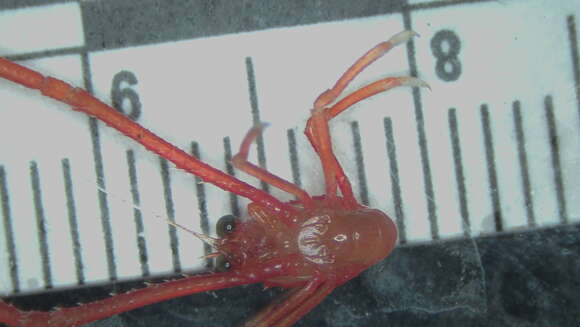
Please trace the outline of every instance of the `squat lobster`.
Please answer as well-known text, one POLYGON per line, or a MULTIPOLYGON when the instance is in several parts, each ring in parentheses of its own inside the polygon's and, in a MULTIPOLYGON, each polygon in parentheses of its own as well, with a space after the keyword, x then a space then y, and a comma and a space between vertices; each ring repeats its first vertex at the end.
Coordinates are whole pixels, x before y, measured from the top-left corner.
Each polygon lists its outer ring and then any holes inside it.
POLYGON ((234 230, 218 239, 196 234, 230 262, 230 269, 225 272, 204 274, 153 285, 95 302, 49 312, 22 311, 11 305, 0 301, 0 321, 10 326, 77 326, 160 301, 190 294, 247 284, 261 282, 267 287, 277 286, 289 289, 283 297, 267 306, 247 322, 244 326, 291 326, 311 310, 336 288, 388 256, 395 246, 397 235, 396 226, 390 218, 380 211, 362 206, 355 198, 349 181, 333 152, 328 121, 359 101, 398 86, 428 86, 422 81, 412 77, 394 77, 382 79, 359 89, 330 106, 352 80, 366 67, 395 46, 407 41, 417 33, 404 31, 374 47, 354 63, 331 88, 317 98, 306 126, 305 133, 321 160, 325 182, 325 194, 313 197, 297 186, 274 175, 248 161, 248 153, 251 145, 262 129, 259 125, 248 132, 232 162, 235 167, 295 196, 297 200, 284 203, 264 192, 202 162, 170 144, 109 106, 101 102, 82 89, 75 88, 58 79, 48 77, 0 57, 0 76, 29 88, 41 90, 42 94, 68 104, 73 109, 97 118, 183 169, 223 189, 251 200, 248 209, 249 219, 240 223, 234 230))

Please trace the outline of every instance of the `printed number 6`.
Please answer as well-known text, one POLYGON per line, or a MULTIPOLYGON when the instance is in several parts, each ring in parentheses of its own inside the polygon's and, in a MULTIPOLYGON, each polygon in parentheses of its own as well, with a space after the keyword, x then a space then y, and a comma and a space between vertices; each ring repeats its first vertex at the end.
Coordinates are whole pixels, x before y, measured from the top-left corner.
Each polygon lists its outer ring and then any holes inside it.
POLYGON ((136 121, 139 117, 141 113, 141 103, 138 95, 136 91, 129 87, 136 85, 138 81, 134 73, 123 70, 114 75, 111 91, 111 100, 113 107, 122 113, 128 116, 131 120, 136 121), (127 106, 124 107, 125 100, 128 100, 130 105, 128 112, 126 112, 127 106))

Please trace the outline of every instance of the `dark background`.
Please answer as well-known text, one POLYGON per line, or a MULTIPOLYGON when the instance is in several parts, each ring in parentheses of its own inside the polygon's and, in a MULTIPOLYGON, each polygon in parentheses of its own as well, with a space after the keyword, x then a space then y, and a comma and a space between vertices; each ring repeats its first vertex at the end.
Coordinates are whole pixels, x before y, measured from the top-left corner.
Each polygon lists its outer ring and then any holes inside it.
MULTIPOLYGON (((468 240, 445 241, 421 245, 398 247, 389 258, 333 292, 325 301, 299 322, 296 326, 578 326, 580 318, 580 226, 564 226, 537 231, 505 234, 468 240)), ((249 316, 271 301, 280 292, 273 290, 264 291, 260 284, 183 297, 139 309, 102 321, 91 324, 92 327, 149 326, 238 326, 249 316)), ((54 306, 65 306, 104 297, 111 292, 119 292, 141 286, 139 282, 18 298, 13 302, 24 308, 48 309, 54 306)))

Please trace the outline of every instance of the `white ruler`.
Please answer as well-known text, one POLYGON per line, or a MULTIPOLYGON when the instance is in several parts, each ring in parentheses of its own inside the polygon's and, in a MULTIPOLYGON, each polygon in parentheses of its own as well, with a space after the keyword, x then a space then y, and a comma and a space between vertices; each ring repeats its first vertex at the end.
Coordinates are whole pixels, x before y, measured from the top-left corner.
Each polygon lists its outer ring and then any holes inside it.
MULTIPOLYGON (((300 26, 86 52, 81 3, 73 3, 0 11, 0 53, 40 71, 90 89, 107 103, 119 98, 125 109, 135 114, 139 107, 138 122, 190 153, 194 142, 203 161, 226 171, 227 152, 236 152, 241 138, 257 119, 270 123, 260 150, 270 171, 300 184, 313 195, 324 192, 320 165, 301 132, 315 97, 331 85, 355 59, 376 44, 409 27, 422 35, 407 46, 398 47, 366 70, 349 90, 383 77, 415 73, 430 84, 433 91, 398 89, 361 103, 331 124, 336 150, 361 200, 392 215, 401 228, 401 242, 410 243, 577 223, 580 219, 580 110, 578 84, 578 27, 580 8, 575 1, 561 1, 557 7, 547 0, 528 1, 462 2, 413 1, 404 12, 300 26)), ((205 269, 203 245, 187 233, 171 229, 164 221, 168 216, 184 226, 200 231, 208 228, 212 235, 219 217, 233 212, 243 215, 246 202, 210 185, 200 185, 195 178, 164 164, 159 159, 115 131, 21 87, 0 80, 0 279, 0 295, 10 295, 205 269)), ((256 186, 260 184, 236 171, 236 176, 256 186)), ((271 193, 287 201, 291 197, 271 188, 271 193)))

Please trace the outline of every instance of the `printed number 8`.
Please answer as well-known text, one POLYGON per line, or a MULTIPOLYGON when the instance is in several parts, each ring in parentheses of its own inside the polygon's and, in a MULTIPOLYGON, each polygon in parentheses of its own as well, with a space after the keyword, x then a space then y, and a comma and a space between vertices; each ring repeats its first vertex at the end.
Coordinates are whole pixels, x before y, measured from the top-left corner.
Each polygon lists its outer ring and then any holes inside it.
POLYGON ((457 56, 459 53, 461 44, 459 38, 453 31, 447 30, 443 30, 438 32, 437 32, 431 41, 431 47, 433 54, 437 59, 436 64, 436 75, 441 79, 448 82, 457 80, 462 72, 461 64, 457 56))

